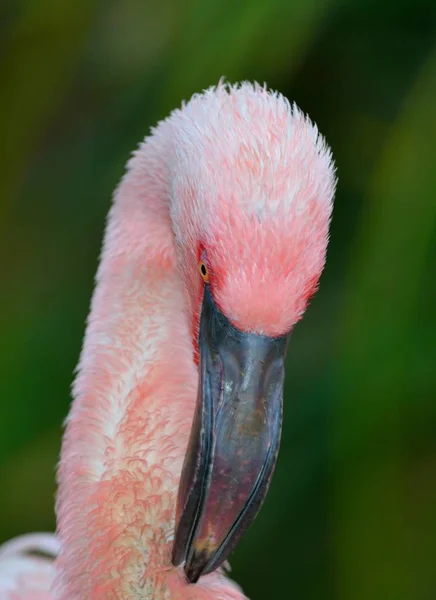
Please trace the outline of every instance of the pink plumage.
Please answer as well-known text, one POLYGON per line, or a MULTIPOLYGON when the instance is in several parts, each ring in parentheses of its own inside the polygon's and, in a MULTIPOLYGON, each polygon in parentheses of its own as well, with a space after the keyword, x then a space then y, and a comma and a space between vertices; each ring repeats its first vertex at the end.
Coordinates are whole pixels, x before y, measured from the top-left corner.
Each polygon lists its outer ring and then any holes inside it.
POLYGON ((284 98, 257 85, 245 84, 234 86, 220 84, 195 97, 154 129, 133 156, 111 207, 100 266, 63 443, 58 476, 59 488, 56 506, 60 549, 54 568, 45 560, 40 570, 46 596, 13 592, 4 573, 8 559, 14 566, 9 577, 28 587, 39 558, 0 555, 0 598, 47 598, 47 580, 53 578, 50 597, 64 600, 139 598, 209 600, 243 599, 245 595, 219 570, 201 578, 197 585, 188 585, 181 569, 170 565, 177 491, 193 416, 198 383, 196 352, 203 281, 198 271, 198 259, 205 258, 210 276, 210 287, 219 307, 239 330, 276 337, 290 330, 302 315, 310 296, 315 290, 324 264, 335 183, 334 169, 329 149, 311 121, 284 98))
POLYGON ((59 543, 53 535, 42 533, 36 533, 19 537, 6 543, 0 547, 0 600, 48 600, 52 597, 50 590, 55 574, 53 559, 59 551, 59 543))

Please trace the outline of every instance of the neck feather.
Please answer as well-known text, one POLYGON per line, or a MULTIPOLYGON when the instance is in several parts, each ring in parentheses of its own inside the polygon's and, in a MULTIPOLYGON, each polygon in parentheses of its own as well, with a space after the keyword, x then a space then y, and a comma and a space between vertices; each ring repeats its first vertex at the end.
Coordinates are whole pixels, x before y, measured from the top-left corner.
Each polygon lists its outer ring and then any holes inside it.
MULTIPOLYGON (((167 166, 159 158, 165 150, 150 137, 131 160, 128 171, 117 191, 109 217, 100 266, 83 348, 73 391, 74 400, 67 422, 58 474, 59 488, 57 501, 58 531, 61 543, 55 586, 56 597, 61 600, 129 598, 184 598, 186 585, 180 572, 170 567, 176 494, 195 404, 197 376, 192 354, 192 338, 188 319, 185 313, 183 288, 176 265, 176 254, 168 207, 169 187, 167 166)), ((214 588, 225 598, 242 597, 216 574, 207 577, 190 598, 214 598, 214 588)))

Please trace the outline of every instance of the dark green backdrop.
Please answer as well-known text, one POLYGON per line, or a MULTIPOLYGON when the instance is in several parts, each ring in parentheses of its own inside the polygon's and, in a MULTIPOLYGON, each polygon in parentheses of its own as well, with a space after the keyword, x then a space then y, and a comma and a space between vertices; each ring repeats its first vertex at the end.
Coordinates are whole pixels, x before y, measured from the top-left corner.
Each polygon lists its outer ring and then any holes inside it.
POLYGON ((332 147, 338 166, 339 182, 327 265, 319 292, 293 336, 289 359, 282 448, 272 489, 259 518, 232 557, 233 574, 253 600, 435 600, 436 594, 436 5, 435 0, 243 0, 97 0, 11 0, 0 7, 0 146, 0 319, 0 541, 27 530, 53 529, 54 473, 73 371, 79 353, 107 209, 129 153, 154 123, 192 94, 218 81, 218 77, 264 81, 297 102, 315 120, 332 147))

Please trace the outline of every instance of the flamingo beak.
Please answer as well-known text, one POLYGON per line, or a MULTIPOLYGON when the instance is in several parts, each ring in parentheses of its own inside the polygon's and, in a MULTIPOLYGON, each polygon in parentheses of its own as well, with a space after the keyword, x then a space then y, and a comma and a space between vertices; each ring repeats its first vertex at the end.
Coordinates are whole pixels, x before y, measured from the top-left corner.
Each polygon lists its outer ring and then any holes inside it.
POLYGON ((200 356, 198 397, 192 429, 179 487, 172 561, 175 566, 184 562, 184 571, 189 582, 194 583, 202 576, 221 566, 255 518, 268 491, 277 458, 281 433, 284 362, 289 336, 273 338, 256 334, 243 332, 235 328, 215 304, 209 285, 205 285, 200 322, 199 345, 200 356))

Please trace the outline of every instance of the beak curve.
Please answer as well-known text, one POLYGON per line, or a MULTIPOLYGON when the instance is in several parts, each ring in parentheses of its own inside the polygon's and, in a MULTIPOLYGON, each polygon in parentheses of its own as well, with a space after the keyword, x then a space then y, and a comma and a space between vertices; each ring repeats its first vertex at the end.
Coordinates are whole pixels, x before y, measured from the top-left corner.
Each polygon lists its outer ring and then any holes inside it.
POLYGON ((172 561, 175 566, 185 562, 184 568, 188 581, 195 583, 200 577, 218 568, 226 559, 256 516, 268 490, 277 459, 281 433, 284 366, 288 335, 275 338, 241 331, 235 328, 215 304, 209 285, 205 284, 200 322, 199 345, 200 359, 198 396, 192 429, 179 487, 172 561))

